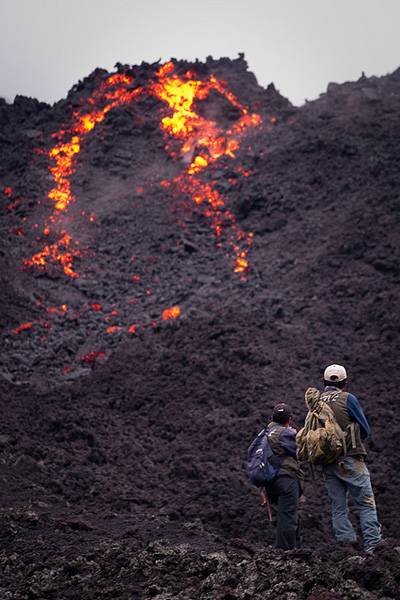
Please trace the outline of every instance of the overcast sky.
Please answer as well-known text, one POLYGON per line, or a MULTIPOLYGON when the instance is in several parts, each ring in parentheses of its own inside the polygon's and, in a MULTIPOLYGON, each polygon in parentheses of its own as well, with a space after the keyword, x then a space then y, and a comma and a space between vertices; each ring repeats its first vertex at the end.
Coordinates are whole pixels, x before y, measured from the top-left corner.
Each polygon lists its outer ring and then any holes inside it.
POLYGON ((111 69, 117 61, 130 64, 169 58, 204 59, 207 55, 237 57, 238 52, 244 52, 250 68, 255 73, 260 84, 264 86, 273 81, 280 92, 297 105, 322 93, 330 81, 340 82, 357 79, 364 70, 368 76, 386 74, 400 66, 400 0, 110 0, 0 0, 0 95, 11 101, 17 93, 53 102, 65 96, 72 85, 98 67, 111 69))

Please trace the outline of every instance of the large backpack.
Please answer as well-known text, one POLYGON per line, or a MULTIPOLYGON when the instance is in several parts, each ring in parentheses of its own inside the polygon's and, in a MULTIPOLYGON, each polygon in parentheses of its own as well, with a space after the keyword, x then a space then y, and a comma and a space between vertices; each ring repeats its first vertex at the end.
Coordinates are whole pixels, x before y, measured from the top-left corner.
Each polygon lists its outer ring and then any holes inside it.
MULTIPOLYGON (((320 392, 315 388, 308 388, 305 393, 305 401, 308 408, 308 413, 306 417, 304 427, 298 432, 296 438, 297 448, 297 458, 301 461, 307 461, 313 464, 327 465, 334 462, 346 454, 346 447, 345 434, 339 425, 331 408, 321 397, 320 392)), ((332 392, 337 395, 341 392, 332 392)))
POLYGON ((246 471, 251 483, 258 487, 263 487, 270 483, 272 483, 278 474, 282 458, 274 454, 270 445, 268 438, 269 429, 263 429, 252 442, 248 449, 246 467, 246 471))

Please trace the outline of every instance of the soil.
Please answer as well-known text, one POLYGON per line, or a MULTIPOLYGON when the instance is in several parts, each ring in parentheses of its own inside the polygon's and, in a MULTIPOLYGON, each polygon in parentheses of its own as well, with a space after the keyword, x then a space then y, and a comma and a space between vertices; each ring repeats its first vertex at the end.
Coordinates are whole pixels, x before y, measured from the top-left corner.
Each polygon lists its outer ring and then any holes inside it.
MULTIPOLYGON (((115 109, 85 138, 70 180, 76 200, 62 222, 83 250, 73 264, 80 277, 68 277, 57 262, 31 268, 22 262, 43 247, 42 227, 53 210, 47 195, 52 185, 47 152, 55 144, 51 135, 66 126, 109 74, 99 69, 73 87, 67 98, 51 106, 18 96, 12 105, 0 100, 0 183, 1 209, 0 292, 2 352, 0 363, 0 598, 10 600, 53 599, 237 599, 270 598, 312 600, 399 598, 400 562, 397 436, 400 432, 397 398, 400 380, 396 357, 400 354, 399 284, 400 164, 400 72, 330 86, 317 100, 296 109, 271 86, 262 90, 240 55, 238 59, 175 64, 175 72, 193 71, 202 80, 215 73, 250 111, 261 115, 262 123, 245 131, 233 156, 222 156, 198 176, 219 191, 230 214, 221 238, 215 238, 206 209, 170 183, 187 167, 167 145, 160 121, 167 111, 161 100, 149 95, 115 109), (271 547, 275 535, 242 468, 248 444, 270 417, 274 403, 289 402, 299 425, 305 417, 304 390, 309 385, 320 386, 324 367, 334 362, 347 366, 350 390, 360 399, 371 425, 368 462, 386 544, 371 556, 333 544, 329 505, 320 475, 307 477, 302 512, 304 550, 284 553, 271 547), (230 235, 239 230, 254 233, 245 273, 235 273, 230 235), (179 305, 180 317, 163 321, 164 309, 179 305)), ((197 104, 198 111, 227 131, 238 120, 238 111, 215 91, 197 104)), ((117 71, 146 86, 160 65, 117 66, 117 71)))

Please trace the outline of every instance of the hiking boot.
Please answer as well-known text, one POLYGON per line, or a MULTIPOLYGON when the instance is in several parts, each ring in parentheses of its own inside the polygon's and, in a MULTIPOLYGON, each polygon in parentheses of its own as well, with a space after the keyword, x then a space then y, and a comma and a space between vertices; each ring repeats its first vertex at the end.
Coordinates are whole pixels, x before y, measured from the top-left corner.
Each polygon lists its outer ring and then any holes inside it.
POLYGON ((357 541, 351 542, 353 541, 343 541, 341 542, 337 542, 336 545, 337 547, 346 552, 353 553, 359 551, 359 547, 357 541))
POLYGON ((364 550, 365 553, 370 555, 385 549, 389 547, 390 545, 387 540, 380 540, 377 544, 365 547, 364 550))
POLYGON ((313 550, 312 550, 308 548, 296 548, 289 550, 285 550, 285 556, 292 558, 304 558, 302 559, 308 558, 313 554, 313 550))

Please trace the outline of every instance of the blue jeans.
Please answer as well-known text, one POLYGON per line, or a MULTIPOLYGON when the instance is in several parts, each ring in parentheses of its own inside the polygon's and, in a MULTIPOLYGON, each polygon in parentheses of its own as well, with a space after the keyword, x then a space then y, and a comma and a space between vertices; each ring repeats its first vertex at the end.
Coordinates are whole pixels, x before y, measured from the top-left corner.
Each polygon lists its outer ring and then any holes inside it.
POLYGON ((348 496, 350 495, 354 500, 358 510, 360 525, 365 549, 374 548, 381 539, 381 527, 378 520, 374 496, 372 489, 369 472, 364 461, 354 458, 356 457, 347 456, 324 468, 325 484, 332 503, 332 524, 336 540, 340 542, 355 542, 357 538, 356 533, 348 517, 348 496))

